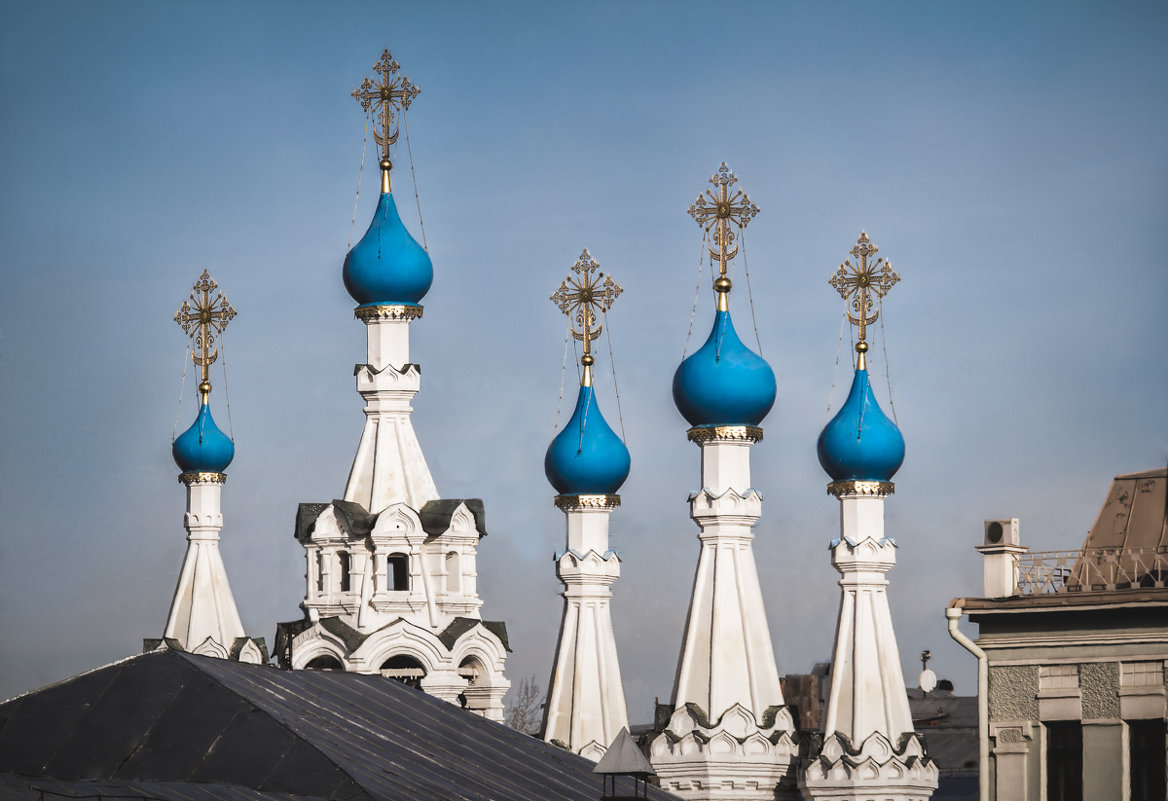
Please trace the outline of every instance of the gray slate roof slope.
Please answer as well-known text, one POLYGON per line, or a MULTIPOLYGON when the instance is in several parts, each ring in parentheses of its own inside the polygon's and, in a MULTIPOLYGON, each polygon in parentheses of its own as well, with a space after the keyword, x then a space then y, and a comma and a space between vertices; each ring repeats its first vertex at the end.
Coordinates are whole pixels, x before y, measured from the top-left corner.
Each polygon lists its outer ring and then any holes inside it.
MULTIPOLYGON (((600 793, 600 779, 591 773, 594 763, 382 677, 323 671, 287 671, 168 651, 138 656, 0 705, 0 772, 67 780, 104 781, 127 785, 140 781, 220 783, 270 793, 294 793, 338 801, 369 799, 377 801, 596 801, 600 793)), ((675 798, 653 787, 649 798, 675 798)))

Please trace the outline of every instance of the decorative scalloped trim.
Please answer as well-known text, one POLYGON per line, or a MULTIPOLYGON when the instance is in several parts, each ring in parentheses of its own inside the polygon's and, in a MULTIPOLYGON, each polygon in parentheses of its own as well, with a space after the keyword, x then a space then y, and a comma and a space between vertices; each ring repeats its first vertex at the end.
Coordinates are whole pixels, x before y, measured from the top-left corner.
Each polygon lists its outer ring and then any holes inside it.
POLYGON ((620 496, 615 494, 580 494, 578 495, 557 495, 554 500, 555 506, 565 512, 583 509, 605 509, 610 510, 620 506, 620 496))
POLYGON ((712 441, 745 441, 751 444, 757 443, 763 439, 763 429, 759 427, 746 425, 719 425, 717 426, 703 426, 690 428, 687 432, 687 437, 690 441, 700 444, 712 441))
POLYGON ((419 305, 405 304, 384 304, 382 305, 358 306, 354 311, 355 318, 367 323, 379 320, 410 320, 423 317, 423 307, 419 305))
POLYGON ((839 498, 847 496, 886 497, 894 493, 895 486, 893 482, 851 479, 832 482, 827 486, 827 493, 839 498))
POLYGON ((224 484, 227 478, 226 474, 217 472, 192 472, 188 473, 183 473, 178 476, 179 483, 189 486, 193 484, 224 484))

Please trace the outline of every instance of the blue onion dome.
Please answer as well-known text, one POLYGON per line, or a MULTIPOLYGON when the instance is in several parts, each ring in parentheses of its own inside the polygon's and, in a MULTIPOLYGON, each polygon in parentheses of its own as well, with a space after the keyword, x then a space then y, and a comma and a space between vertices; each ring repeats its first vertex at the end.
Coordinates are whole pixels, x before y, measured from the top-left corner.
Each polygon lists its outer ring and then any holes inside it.
POLYGON ((185 473, 197 473, 201 472, 222 473, 232 461, 234 454, 234 445, 231 439, 218 428, 212 417, 209 404, 204 401, 192 426, 176 438, 172 445, 172 455, 179 468, 185 473))
POLYGON ((549 446, 545 458, 545 473, 550 483, 561 495, 596 494, 615 494, 629 474, 631 461, 628 449, 607 423, 600 411, 591 385, 581 386, 573 415, 549 446))
POLYGON ((862 366, 857 369, 848 398, 837 414, 825 427, 818 440, 818 457, 822 466, 833 480, 890 481, 903 462, 905 454, 905 441, 897 425, 883 413, 871 389, 867 370, 862 366))
POLYGON ((764 359, 749 349, 736 334, 728 308, 716 311, 713 328, 705 344, 680 364, 673 378, 673 395, 676 406, 688 422, 695 427, 726 425, 759 425, 774 405, 777 389, 774 372, 764 359))
POLYGON ((391 192, 383 190, 372 221, 365 235, 347 254, 343 268, 343 279, 347 291, 360 305, 417 305, 430 288, 433 278, 432 262, 426 251, 408 232, 400 218, 391 192))

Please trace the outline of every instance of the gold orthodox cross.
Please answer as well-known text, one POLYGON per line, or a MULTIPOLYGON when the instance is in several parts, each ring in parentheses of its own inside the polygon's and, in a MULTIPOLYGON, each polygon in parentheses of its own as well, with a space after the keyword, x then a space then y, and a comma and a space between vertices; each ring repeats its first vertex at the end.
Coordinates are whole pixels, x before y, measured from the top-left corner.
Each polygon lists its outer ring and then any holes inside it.
POLYGON ((851 249, 850 254, 857 259, 855 266, 847 258, 829 282, 849 304, 855 313, 847 312, 849 321, 858 327, 858 342, 855 349, 860 353, 859 368, 864 368, 864 353, 868 348, 866 341, 866 328, 878 319, 880 310, 874 307, 873 292, 877 298, 883 298, 900 279, 899 275, 892 270, 890 262, 881 257, 871 263, 870 258, 878 252, 878 248, 871 244, 866 232, 862 231, 856 245, 851 249))
POLYGON ((689 208, 689 213, 708 233, 713 229, 712 241, 709 250, 711 257, 719 261, 721 278, 726 278, 727 263, 737 255, 738 249, 730 223, 735 223, 742 230, 760 210, 750 199, 748 195, 740 190, 729 191, 738 180, 724 161, 709 181, 717 191, 706 189, 689 208))
POLYGON ((199 389, 205 403, 210 391, 209 374, 210 366, 216 361, 218 353, 215 347, 215 334, 221 334, 237 313, 220 292, 216 292, 218 286, 205 269, 192 290, 189 301, 185 300, 173 319, 194 342, 193 362, 202 369, 199 389))
POLYGON ((591 386, 591 366, 594 360, 591 354, 590 343, 598 338, 603 329, 599 319, 613 304, 623 290, 612 278, 599 270, 599 265, 591 256, 588 250, 584 248, 578 260, 572 267, 572 271, 557 290, 550 296, 550 300, 569 318, 571 335, 576 339, 583 342, 584 354, 581 358, 581 364, 585 367, 582 385, 591 386))
POLYGON ((389 161, 389 147, 397 141, 398 135, 396 124, 395 109, 407 110, 413 100, 420 92, 420 88, 411 83, 407 76, 397 76, 400 65, 391 56, 387 48, 373 68, 378 75, 378 79, 365 78, 360 87, 351 93, 367 114, 372 108, 381 130, 374 129, 375 142, 382 148, 382 161, 389 161))

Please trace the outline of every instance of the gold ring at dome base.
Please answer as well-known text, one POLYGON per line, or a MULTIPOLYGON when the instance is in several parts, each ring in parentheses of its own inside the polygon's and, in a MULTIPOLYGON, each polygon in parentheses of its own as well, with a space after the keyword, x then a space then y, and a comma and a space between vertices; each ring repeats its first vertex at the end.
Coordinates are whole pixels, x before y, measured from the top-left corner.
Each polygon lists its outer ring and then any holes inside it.
POLYGON ((217 472, 187 472, 179 475, 178 478, 179 483, 189 486, 193 484, 224 484, 227 478, 226 474, 217 472))
POLYGON ((386 305, 360 306, 354 310, 354 316, 366 323, 379 320, 412 320, 423 316, 423 307, 419 305, 407 304, 384 304, 386 305))
POLYGON ((835 497, 840 498, 847 496, 885 497, 894 493, 894 483, 886 481, 860 480, 853 480, 832 481, 827 488, 827 492, 835 497))
POLYGON ((620 505, 620 496, 615 494, 580 494, 578 495, 557 495, 554 500, 556 507, 564 511, 570 511, 584 509, 614 509, 620 505))
POLYGON ((745 441, 752 444, 763 440, 763 431, 760 427, 744 425, 720 425, 718 426, 707 426, 690 428, 687 432, 687 436, 690 441, 700 444, 714 440, 737 441, 745 441))

